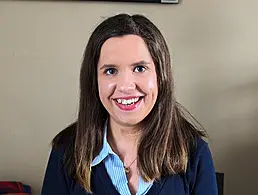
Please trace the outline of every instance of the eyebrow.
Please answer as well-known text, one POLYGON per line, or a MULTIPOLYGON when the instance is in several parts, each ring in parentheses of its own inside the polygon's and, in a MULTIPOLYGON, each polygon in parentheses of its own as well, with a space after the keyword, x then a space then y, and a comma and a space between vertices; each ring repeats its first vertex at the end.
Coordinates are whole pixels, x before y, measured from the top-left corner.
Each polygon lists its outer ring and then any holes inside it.
POLYGON ((149 65, 151 63, 143 60, 132 64, 132 66, 136 66, 145 65, 149 65))
MULTIPOLYGON (((137 66, 144 65, 148 65, 151 63, 143 60, 142 61, 136 62, 130 65, 134 67, 137 66)), ((110 68, 114 68, 118 66, 114 64, 103 64, 105 65, 101 66, 100 70, 110 68)))
POLYGON ((113 68, 117 66, 113 64, 104 64, 100 69, 100 70, 109 68, 113 68))

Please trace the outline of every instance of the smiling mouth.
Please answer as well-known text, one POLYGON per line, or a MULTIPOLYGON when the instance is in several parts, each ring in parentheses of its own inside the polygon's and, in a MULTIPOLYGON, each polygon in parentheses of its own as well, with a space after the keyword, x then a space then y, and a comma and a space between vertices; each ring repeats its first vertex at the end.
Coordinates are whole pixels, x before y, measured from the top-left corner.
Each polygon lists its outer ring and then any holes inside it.
POLYGON ((123 98, 119 99, 121 98, 115 99, 113 100, 115 101, 119 104, 125 106, 129 106, 133 105, 137 103, 142 99, 143 99, 143 96, 139 97, 138 97, 127 99, 121 99, 123 98))

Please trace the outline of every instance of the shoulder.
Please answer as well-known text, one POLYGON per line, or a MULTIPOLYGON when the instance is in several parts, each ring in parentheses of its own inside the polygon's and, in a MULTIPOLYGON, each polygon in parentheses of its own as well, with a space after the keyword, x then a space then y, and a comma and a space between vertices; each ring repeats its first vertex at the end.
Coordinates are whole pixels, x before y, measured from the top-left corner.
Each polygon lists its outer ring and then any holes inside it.
POLYGON ((188 165, 191 171, 192 169, 190 168, 195 168, 201 160, 204 162, 209 162, 207 161, 211 158, 211 154, 210 149, 208 144, 203 138, 199 137, 198 136, 195 140, 194 145, 193 143, 190 150, 189 159, 188 165))
POLYGON ((52 150, 51 154, 57 158, 60 162, 62 166, 63 169, 66 170, 69 175, 74 175, 74 170, 75 166, 74 161, 74 145, 75 141, 76 129, 77 124, 76 122, 71 124, 56 135, 52 141, 52 150))
POLYGON ((73 169, 74 171, 73 148, 73 142, 75 131, 76 124, 71 124, 57 135, 55 137, 52 142, 52 149, 49 158, 45 174, 42 190, 42 195, 53 194, 57 194, 68 195, 70 190, 74 184, 74 174, 73 169))
POLYGON ((76 122, 71 124, 56 135, 52 141, 52 145, 53 149, 64 148, 70 147, 68 146, 72 144, 73 144, 75 138, 76 130, 77 123, 76 122))
POLYGON ((206 189, 205 185, 211 189, 215 192, 216 190, 216 179, 214 166, 211 152, 207 142, 202 139, 202 138, 198 137, 195 142, 196 144, 194 148, 190 154, 186 172, 185 175, 185 179, 186 179, 188 184, 189 184, 190 189, 195 190, 204 190, 206 189))
POLYGON ((207 149, 208 148, 209 148, 208 144, 204 139, 199 136, 194 139, 194 143, 191 145, 190 154, 190 159, 196 158, 197 157, 202 154, 203 150, 207 149))

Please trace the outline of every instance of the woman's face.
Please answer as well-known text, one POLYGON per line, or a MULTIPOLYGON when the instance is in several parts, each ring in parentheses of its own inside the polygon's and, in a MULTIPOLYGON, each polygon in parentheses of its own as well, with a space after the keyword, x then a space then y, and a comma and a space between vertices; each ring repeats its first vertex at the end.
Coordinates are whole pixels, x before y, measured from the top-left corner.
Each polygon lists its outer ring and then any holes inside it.
POLYGON ((110 38, 104 42, 101 51, 97 69, 98 73, 98 87, 100 99, 103 105, 110 115, 110 120, 122 126, 133 126, 139 124, 151 111, 156 101, 158 93, 157 77, 153 60, 143 39, 136 35, 124 35, 126 36, 110 38))

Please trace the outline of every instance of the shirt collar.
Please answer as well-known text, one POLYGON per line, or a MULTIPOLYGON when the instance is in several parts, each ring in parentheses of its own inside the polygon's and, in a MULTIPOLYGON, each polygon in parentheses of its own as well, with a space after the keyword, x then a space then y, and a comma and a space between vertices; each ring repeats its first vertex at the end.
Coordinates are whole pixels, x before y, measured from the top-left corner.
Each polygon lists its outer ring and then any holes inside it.
POLYGON ((103 146, 100 152, 94 159, 92 162, 92 166, 91 164, 92 167, 97 165, 101 162, 110 154, 114 154, 114 153, 111 148, 107 140, 107 120, 104 126, 104 133, 103 142, 103 146))

